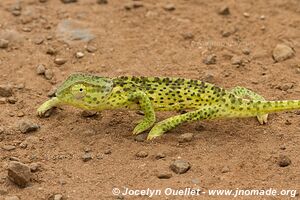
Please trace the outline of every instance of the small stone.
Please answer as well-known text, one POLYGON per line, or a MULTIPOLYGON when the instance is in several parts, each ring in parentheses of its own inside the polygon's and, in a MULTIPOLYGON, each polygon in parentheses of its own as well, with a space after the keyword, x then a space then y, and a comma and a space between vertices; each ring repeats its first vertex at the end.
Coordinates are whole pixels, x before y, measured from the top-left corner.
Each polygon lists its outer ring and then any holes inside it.
POLYGON ((85 162, 90 161, 88 160, 92 160, 92 154, 90 153, 86 153, 82 156, 82 160, 85 162))
POLYGON ((184 143, 191 142, 194 138, 194 134, 192 133, 185 133, 181 135, 180 135, 178 139, 179 143, 184 143))
POLYGON ((172 176, 172 174, 168 172, 159 172, 157 175, 158 178, 161 179, 170 179, 172 176))
POLYGON ((20 159, 16 157, 10 157, 9 160, 11 161, 15 161, 20 162, 20 159))
POLYGON ((136 157, 140 158, 144 158, 148 156, 148 153, 144 151, 140 151, 136 153, 136 157))
POLYGON ((42 75, 45 74, 46 69, 45 66, 46 65, 40 64, 39 65, 38 64, 36 68, 36 72, 38 75, 42 75))
POLYGON ((13 145, 6 145, 2 146, 2 149, 8 151, 10 151, 15 149, 17 148, 13 145))
POLYGON ((63 195, 61 194, 53 194, 55 195, 51 195, 48 199, 49 200, 62 200, 63 199, 63 195))
POLYGON ((12 10, 11 13, 15 16, 20 16, 21 15, 21 11, 19 10, 12 10))
POLYGON ((249 48, 243 48, 242 51, 243 54, 248 55, 252 52, 251 51, 249 48))
POLYGON ((285 125, 291 125, 292 124, 290 120, 287 119, 285 122, 285 125))
POLYGON ((8 169, 8 178, 18 186, 23 188, 27 186, 30 181, 31 175, 30 168, 26 165, 20 162, 15 161, 11 161, 9 164, 8 169))
POLYGON ((91 147, 87 146, 85 147, 84 148, 84 152, 87 153, 92 151, 91 147))
POLYGON ((176 160, 170 165, 170 169, 177 174, 182 174, 187 172, 191 167, 190 163, 184 160, 176 160))
POLYGON ((76 52, 76 56, 75 54, 76 58, 78 58, 79 59, 84 57, 84 53, 82 52, 76 52))
POLYGON ((18 196, 8 196, 10 197, 6 197, 5 200, 20 200, 18 196))
POLYGON ((0 97, 0 104, 5 104, 7 102, 6 98, 2 97, 1 99, 0 97))
POLYGON ((219 9, 218 14, 223 15, 229 15, 230 13, 229 7, 226 5, 224 5, 219 9))
POLYGON ((166 156, 164 153, 160 152, 158 152, 155 157, 157 160, 167 157, 166 156))
POLYGON ((260 20, 265 20, 265 16, 263 15, 261 15, 260 18, 260 20))
POLYGON ((209 55, 205 58, 203 59, 203 63, 208 64, 206 65, 216 64, 216 60, 217 56, 214 54, 210 54, 212 55, 209 55))
POLYGON ((106 149, 104 152, 104 154, 108 155, 112 153, 113 152, 109 149, 106 149))
POLYGON ((280 155, 277 161, 277 164, 281 167, 286 167, 290 165, 291 163, 291 161, 289 157, 284 155, 280 155))
POLYGON ((22 120, 19 124, 19 130, 23 133, 27 133, 35 131, 39 129, 40 128, 39 125, 36 124, 32 122, 26 120, 22 120))
POLYGON ((55 58, 54 61, 54 63, 58 65, 62 65, 66 63, 68 61, 66 59, 62 58, 55 58))
POLYGON ((169 11, 174 11, 175 9, 175 5, 170 3, 169 3, 163 6, 163 8, 164 10, 169 11))
POLYGON ((96 111, 91 111, 85 110, 81 112, 81 116, 86 118, 93 117, 97 116, 98 114, 98 112, 96 111))
POLYGON ((292 48, 284 44, 279 44, 274 48, 273 53, 273 58, 276 62, 280 62, 288 59, 294 56, 294 52, 292 48))
POLYGON ((231 64, 234 65, 239 65, 237 66, 243 65, 243 58, 239 56, 233 56, 231 60, 231 64))
POLYGON ((31 32, 32 30, 32 28, 28 27, 24 27, 23 26, 22 31, 27 32, 31 32))
POLYGON ((24 117, 25 116, 24 112, 20 111, 17 113, 17 117, 24 117))
POLYGON ((50 69, 46 69, 44 75, 47 80, 51 80, 53 78, 54 74, 52 70, 50 69))
POLYGON ((9 43, 9 41, 5 39, 0 39, 0 48, 4 48, 3 49, 8 47, 9 43))
POLYGON ((55 97, 57 89, 56 87, 52 87, 51 89, 47 94, 48 97, 55 97))
POLYGON ((97 51, 97 47, 96 47, 92 45, 88 45, 86 48, 87 52, 92 53, 96 52, 97 51))
POLYGON ((0 97, 9 97, 13 95, 13 91, 11 86, 9 85, 0 85, 0 97))
POLYGON ((107 4, 108 2, 108 0, 97 0, 97 3, 100 4, 107 4))
POLYGON ((244 12, 243 15, 244 17, 249 18, 250 16, 250 14, 246 12, 244 12))
POLYGON ((32 163, 29 165, 31 172, 36 172, 40 169, 41 165, 38 163, 32 163))
POLYGON ((3 195, 7 195, 8 194, 8 190, 5 188, 1 187, 0 190, 0 196, 3 195))
POLYGON ((228 166, 224 166, 221 170, 222 173, 228 173, 230 170, 228 166))
POLYGON ((294 86, 294 84, 292 83, 284 83, 284 84, 277 86, 276 89, 279 89, 283 91, 286 91, 293 88, 294 86))
POLYGON ((143 133, 145 134, 139 134, 134 137, 134 140, 138 142, 144 142, 145 141, 147 137, 147 133, 143 133))
POLYGON ((283 144, 281 147, 280 145, 280 150, 286 150, 286 148, 283 144))
POLYGON ((61 2, 66 4, 67 3, 74 3, 78 1, 76 0, 61 0, 61 2))
POLYGON ((130 10, 134 8, 139 8, 144 6, 145 5, 141 2, 137 1, 138 2, 133 2, 125 4, 124 7, 126 10, 130 10))
POLYGON ((55 55, 57 53, 56 49, 52 48, 54 47, 49 47, 46 52, 47 54, 51 55, 55 55))
POLYGON ((44 41, 44 39, 42 38, 36 38, 32 41, 37 45, 39 45, 43 43, 44 41))
POLYGON ((186 40, 190 40, 194 39, 194 34, 191 32, 184 32, 186 33, 182 33, 182 37, 186 40))
POLYGON ((7 100, 10 104, 14 104, 19 100, 17 98, 13 97, 8 97, 7 100))

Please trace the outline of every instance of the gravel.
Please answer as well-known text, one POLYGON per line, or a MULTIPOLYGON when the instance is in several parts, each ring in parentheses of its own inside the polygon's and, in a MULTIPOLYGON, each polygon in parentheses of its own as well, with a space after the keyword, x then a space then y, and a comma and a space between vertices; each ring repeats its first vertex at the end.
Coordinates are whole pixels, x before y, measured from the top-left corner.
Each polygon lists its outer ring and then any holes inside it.
POLYGON ((27 133, 35 131, 39 129, 40 127, 39 125, 27 120, 23 120, 21 121, 20 121, 18 125, 19 129, 22 133, 27 133))
POLYGON ((288 156, 284 155, 280 155, 277 161, 277 164, 281 167, 285 167, 289 166, 292 162, 290 158, 288 156))
POLYGON ((194 138, 194 134, 192 133, 185 133, 181 135, 180 135, 178 139, 179 143, 184 143, 191 142, 194 138))
POLYGON ((190 163, 184 160, 176 160, 170 165, 170 169, 177 174, 182 174, 187 172, 191 167, 190 163))
POLYGON ((86 162, 92 160, 92 154, 90 153, 84 153, 82 157, 83 162, 86 162))
POLYGON ((0 85, 0 97, 9 97, 13 95, 13 91, 11 86, 9 85, 0 85))
POLYGON ((148 156, 148 153, 144 151, 140 151, 136 153, 136 157, 140 158, 144 158, 148 156))
POLYGON ((38 65, 37 65, 36 69, 36 73, 39 75, 44 75, 46 70, 45 65, 41 64, 40 64, 38 65))
POLYGON ((62 65, 66 63, 67 61, 67 59, 63 58, 55 58, 54 61, 54 63, 58 65, 62 65))
POLYGON ((276 62, 280 62, 288 59, 293 57, 294 56, 294 52, 292 48, 284 44, 277 44, 273 51, 273 58, 276 62))
POLYGON ((22 188, 26 187, 29 183, 31 178, 31 172, 29 166, 26 165, 20 162, 15 161, 11 161, 9 164, 8 169, 8 176, 9 180, 10 180, 17 185, 22 188))
POLYGON ((161 179, 170 179, 172 176, 172 174, 168 172, 159 172, 157 175, 158 178, 161 179))

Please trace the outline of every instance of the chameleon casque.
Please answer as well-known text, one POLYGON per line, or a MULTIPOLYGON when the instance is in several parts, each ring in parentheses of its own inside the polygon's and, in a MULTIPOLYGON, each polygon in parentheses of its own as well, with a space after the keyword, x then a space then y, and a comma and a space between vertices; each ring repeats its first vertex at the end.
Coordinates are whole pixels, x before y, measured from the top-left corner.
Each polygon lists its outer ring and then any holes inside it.
POLYGON ((179 78, 159 77, 143 77, 125 76, 114 78, 108 78, 85 74, 73 74, 57 89, 56 96, 42 104, 38 109, 38 115, 42 116, 45 112, 53 107, 64 104, 70 105, 87 110, 93 110, 98 111, 124 108, 129 109, 141 109, 144 113, 144 117, 133 130, 133 134, 139 134, 151 128, 147 138, 150 140, 185 122, 200 120, 222 118, 247 117, 257 116, 258 121, 262 124, 267 122, 268 113, 283 111, 300 109, 300 100, 274 101, 267 101, 261 96, 248 89, 241 87, 236 87, 231 90, 226 90, 208 83, 197 80, 179 78), (184 109, 189 111, 189 112, 168 118, 155 124, 156 120, 155 111, 178 111, 184 109))

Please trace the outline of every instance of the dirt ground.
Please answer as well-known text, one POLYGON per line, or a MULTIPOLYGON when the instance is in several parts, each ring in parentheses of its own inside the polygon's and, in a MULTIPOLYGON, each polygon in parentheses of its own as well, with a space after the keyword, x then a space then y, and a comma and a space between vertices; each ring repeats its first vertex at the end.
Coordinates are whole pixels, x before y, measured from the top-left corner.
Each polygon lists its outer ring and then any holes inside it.
MULTIPOLYGON (((232 199, 232 196, 209 196, 207 192, 211 189, 274 189, 297 190, 296 197, 286 196, 240 196, 236 199, 299 199, 300 183, 300 113, 294 111, 271 114, 267 125, 260 125, 255 118, 206 121, 185 124, 152 141, 143 141, 141 137, 137 138, 130 134, 141 116, 134 111, 106 111, 91 117, 83 117, 81 110, 65 106, 55 110, 49 118, 38 118, 35 111, 41 103, 48 99, 48 94, 73 72, 85 72, 111 77, 123 75, 183 77, 204 80, 228 89, 239 85, 252 89, 269 100, 300 99, 300 5, 298 0, 268 0, 264 1, 246 0, 241 1, 173 0, 155 0, 127 1, 108 0, 108 4, 101 4, 94 0, 80 0, 74 3, 63 3, 59 0, 48 0, 44 2, 37 0, 0 0, 0 39, 5 43, 0 50, 0 85, 11 85, 13 89, 12 97, 1 97, 0 129, 0 199, 8 199, 13 195, 22 200, 35 199, 61 199, 57 194, 61 194, 63 199, 77 200, 122 199, 151 199, 147 196, 112 195, 112 188, 118 188, 123 192, 125 187, 131 189, 153 189, 163 190, 167 188, 180 189, 189 188, 200 189, 206 193, 199 196, 156 195, 152 199, 208 199, 232 199), (31 181, 27 187, 20 188, 8 179, 7 170, 10 160, 16 160, 31 166, 37 164, 38 168, 32 174, 31 181), (285 44, 292 48, 293 54, 290 58, 276 63, 271 54, 277 44, 285 44), (175 159, 183 159, 191 164, 190 170, 182 174, 176 174, 169 167, 175 159), (22 120, 40 125, 40 129, 24 134, 18 129, 22 120), (183 133, 193 133, 192 142, 179 143, 179 139, 183 133), (288 166, 282 167, 278 164, 284 155, 288 162, 288 166), (158 178, 158 174, 169 176, 167 180, 158 178), (139 152, 146 155, 139 157, 135 155, 139 152), (158 155, 165 158, 157 159, 158 155)), ((165 113, 159 112, 158 121, 179 113, 171 112, 165 113)))

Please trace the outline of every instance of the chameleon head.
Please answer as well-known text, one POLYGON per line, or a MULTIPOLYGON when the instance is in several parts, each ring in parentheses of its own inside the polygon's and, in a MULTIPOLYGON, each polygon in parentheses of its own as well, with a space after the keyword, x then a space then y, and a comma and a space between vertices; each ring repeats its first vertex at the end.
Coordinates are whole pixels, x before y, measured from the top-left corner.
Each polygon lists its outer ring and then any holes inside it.
POLYGON ((108 78, 100 77, 92 75, 82 74, 73 74, 57 89, 56 96, 63 103, 72 105, 76 107, 93 110, 93 109, 98 110, 102 107, 106 105, 105 102, 106 99, 109 95, 112 90, 113 86, 113 82, 108 78))

